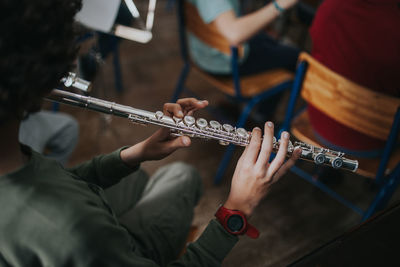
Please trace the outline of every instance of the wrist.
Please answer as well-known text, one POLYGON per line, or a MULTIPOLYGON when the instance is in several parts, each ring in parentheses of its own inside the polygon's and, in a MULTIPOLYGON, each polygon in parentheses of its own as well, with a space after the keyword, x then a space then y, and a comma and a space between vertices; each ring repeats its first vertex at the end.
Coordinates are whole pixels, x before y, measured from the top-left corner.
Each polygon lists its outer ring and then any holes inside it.
POLYGON ((245 203, 247 204, 241 204, 240 202, 236 202, 228 198, 228 199, 223 206, 228 209, 233 210, 237 210, 242 212, 248 217, 250 217, 253 211, 253 209, 250 204, 245 203))
POLYGON ((272 4, 276 10, 277 10, 279 14, 281 14, 285 11, 287 7, 282 3, 282 1, 277 0, 273 0, 272 3, 272 4))
POLYGON ((122 150, 120 153, 120 157, 123 162, 129 166, 132 167, 139 165, 140 163, 144 161, 143 158, 143 150, 142 145, 143 144, 139 143, 135 145, 122 150))

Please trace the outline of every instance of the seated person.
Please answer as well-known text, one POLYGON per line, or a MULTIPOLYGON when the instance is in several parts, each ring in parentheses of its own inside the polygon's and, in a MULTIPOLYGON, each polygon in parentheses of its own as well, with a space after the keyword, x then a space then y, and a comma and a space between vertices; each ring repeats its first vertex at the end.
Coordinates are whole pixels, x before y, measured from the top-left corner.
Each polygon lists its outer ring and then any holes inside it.
MULTIPOLYGON (((400 67, 400 30, 400 7, 397 0, 372 0, 368 1, 358 0, 341 1, 337 0, 325 0, 319 8, 310 30, 312 41, 312 55, 330 69, 360 85, 379 92, 394 96, 400 97, 399 77, 400 67)), ((381 152, 385 142, 372 138, 345 126, 339 123, 333 118, 327 116, 312 105, 308 105, 308 111, 310 120, 315 132, 323 144, 357 156, 357 152, 367 153, 372 157, 377 157, 381 152)))
MULTIPOLYGON (((219 210, 219 220, 212 220, 197 241, 189 245, 185 254, 177 260, 178 253, 184 245, 193 215, 193 209, 201 194, 201 179, 194 169, 184 164, 175 164, 164 167, 150 179, 139 168, 141 162, 164 158, 177 149, 189 146, 191 141, 188 136, 172 138, 168 129, 162 128, 145 140, 132 146, 119 149, 109 155, 101 155, 74 168, 66 169, 56 162, 46 158, 19 142, 18 137, 20 122, 24 115, 39 110, 43 98, 53 89, 71 68, 76 52, 73 18, 80 6, 80 0, 59 0, 55 1, 39 0, 1 1, 0 9, 9 11, 1 20, 0 51, 0 72, 5 73, 0 82, 0 202, 2 213, 0 219, 0 266, 167 266, 220 266, 223 259, 239 239, 237 234, 246 233, 255 236, 255 228, 249 227, 238 233, 234 225, 224 223, 223 215, 235 210, 243 224, 271 186, 291 167, 301 151, 296 150, 292 158, 283 164, 286 155, 289 136, 288 132, 282 133, 280 148, 274 160, 270 164, 268 160, 272 149, 273 123, 265 123, 264 135, 259 128, 253 129, 251 142, 244 151, 236 167, 227 201, 219 210), (111 187, 119 182, 120 188, 111 187)), ((209 103, 191 98, 164 105, 164 113, 181 117, 197 109, 203 108, 209 103)))
POLYGON ((77 121, 72 117, 66 114, 59 112, 54 112, 42 110, 31 114, 26 118, 21 121, 19 133, 19 141, 23 144, 27 145, 37 152, 44 154, 48 157, 55 159, 62 164, 66 164, 78 141, 79 135, 79 126, 77 121))
MULTIPOLYGON (((239 60, 239 75, 243 76, 260 73, 272 69, 282 68, 294 72, 296 67, 297 60, 300 50, 296 48, 284 45, 275 40, 262 31, 266 26, 279 16, 282 11, 291 7, 298 1, 296 0, 281 0, 273 1, 256 11, 240 17, 240 4, 238 0, 223 0, 219 1, 207 0, 186 0, 193 4, 197 7, 200 16, 206 24, 210 23, 214 23, 219 32, 227 39, 232 46, 244 45, 244 55, 239 60)), ((189 34, 188 39, 189 50, 192 60, 203 70, 215 75, 232 75, 231 62, 231 57, 218 51, 204 43, 193 35, 189 34)), ((280 101, 282 94, 272 96, 268 99, 263 101, 258 105, 257 114, 253 114, 253 119, 264 121, 265 118, 269 118, 273 113, 280 101)))
MULTIPOLYGON (((238 0, 223 0, 219 1, 207 0, 186 0, 195 5, 198 10, 200 16, 206 24, 213 22, 219 31, 229 42, 233 47, 244 43, 244 56, 240 60, 239 75, 244 75, 253 74, 276 68, 284 68, 291 71, 295 71, 297 59, 299 53, 298 49, 280 44, 265 33, 260 33, 266 26, 279 16, 282 11, 291 7, 298 1, 296 0, 279 0, 271 2, 260 9, 244 16, 240 16, 240 4, 238 0)), ((210 47, 194 36, 189 34, 189 50, 192 58, 197 65, 202 69, 213 74, 218 74, 227 75, 231 74, 231 64, 230 57, 210 47)))

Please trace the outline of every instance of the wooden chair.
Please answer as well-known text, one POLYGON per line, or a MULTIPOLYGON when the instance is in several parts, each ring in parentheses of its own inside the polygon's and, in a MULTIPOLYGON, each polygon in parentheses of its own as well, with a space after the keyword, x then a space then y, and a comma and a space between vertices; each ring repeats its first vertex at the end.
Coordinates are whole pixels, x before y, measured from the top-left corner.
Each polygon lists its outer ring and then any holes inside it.
POLYGON ((181 251, 178 257, 179 258, 184 254, 185 254, 187 250, 187 246, 196 241, 200 233, 199 228, 197 225, 191 225, 188 236, 187 237, 184 247, 181 251))
POLYGON ((387 141, 381 157, 376 159, 356 158, 359 162, 358 174, 369 178, 373 178, 379 187, 379 191, 369 208, 365 211, 355 206, 328 188, 323 184, 295 166, 292 171, 309 181, 354 210, 363 216, 363 220, 367 219, 374 213, 385 206, 400 181, 400 149, 395 147, 399 132, 400 118, 400 98, 388 96, 361 86, 332 71, 306 53, 302 53, 299 57, 299 62, 286 116, 282 130, 290 130, 297 139, 315 145, 320 146, 310 124, 308 115, 306 111, 295 117, 293 116, 294 106, 299 94, 309 103, 313 105, 326 114, 344 125, 371 137, 387 141))
MULTIPOLYGON (((185 89, 185 82, 191 68, 197 72, 203 78, 223 93, 232 98, 235 102, 245 104, 237 122, 235 127, 243 127, 251 111, 256 104, 263 100, 287 89, 290 89, 293 77, 292 73, 283 69, 277 69, 268 71, 258 74, 242 77, 239 76, 238 59, 243 53, 243 46, 231 47, 229 43, 220 33, 213 23, 205 24, 198 13, 197 8, 185 0, 179 0, 177 5, 178 9, 178 16, 180 39, 181 52, 184 63, 175 91, 172 98, 174 103, 185 89), (186 35, 186 31, 194 35, 203 42, 223 53, 231 56, 232 72, 232 77, 223 77, 210 74, 202 70, 192 63, 189 56, 186 35)), ((220 182, 234 150, 234 148, 231 144, 227 149, 218 170, 214 182, 219 183, 220 182)))

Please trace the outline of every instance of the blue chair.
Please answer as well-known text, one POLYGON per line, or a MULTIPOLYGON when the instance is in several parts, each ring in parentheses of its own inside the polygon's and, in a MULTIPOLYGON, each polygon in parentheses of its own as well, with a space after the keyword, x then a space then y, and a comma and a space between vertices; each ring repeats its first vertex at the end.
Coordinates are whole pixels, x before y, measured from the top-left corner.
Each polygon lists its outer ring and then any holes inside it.
MULTIPOLYGON (((293 76, 291 72, 281 69, 270 70, 262 73, 243 77, 239 77, 238 58, 243 54, 243 46, 231 47, 229 43, 219 32, 213 23, 209 24, 205 24, 199 15, 196 7, 184 0, 177 1, 178 15, 178 19, 181 53, 184 63, 176 88, 171 101, 175 102, 185 89, 185 82, 191 69, 195 70, 203 78, 216 88, 225 94, 239 104, 244 104, 244 107, 236 123, 236 127, 243 127, 251 111, 256 104, 285 90, 291 88, 293 76), (205 43, 221 52, 231 56, 232 60, 232 77, 224 77, 212 75, 198 68, 191 61, 188 51, 186 36, 187 31, 194 35, 205 43)), ((229 145, 221 162, 214 181, 217 185, 221 180, 234 151, 234 145, 229 145)))
POLYGON ((360 157, 351 157, 359 160, 359 167, 357 173, 362 176, 373 179, 379 189, 373 201, 365 211, 338 194, 303 170, 296 166, 290 170, 314 185, 361 215, 363 221, 367 219, 377 211, 385 207, 400 182, 400 149, 395 145, 399 135, 400 123, 400 98, 388 96, 368 89, 357 84, 332 71, 306 53, 302 53, 299 57, 299 62, 284 123, 281 130, 289 130, 295 137, 301 141, 318 146, 322 146, 313 132, 306 110, 294 117, 295 104, 300 92, 303 99, 342 124, 370 136, 387 142, 379 158, 367 158, 367 155, 360 154, 360 157))

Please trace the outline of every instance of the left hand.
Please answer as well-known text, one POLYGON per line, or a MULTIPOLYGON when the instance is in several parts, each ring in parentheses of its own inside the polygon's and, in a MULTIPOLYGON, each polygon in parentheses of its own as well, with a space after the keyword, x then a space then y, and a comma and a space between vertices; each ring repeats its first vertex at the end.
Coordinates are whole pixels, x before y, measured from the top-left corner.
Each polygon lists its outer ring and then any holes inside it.
MULTIPOLYGON (((137 144, 121 151, 121 159, 130 166, 134 166, 144 161, 151 160, 159 160, 164 158, 179 148, 190 146, 191 142, 190 138, 186 136, 172 137, 168 128, 161 128, 148 138, 137 144)), ((200 101, 194 98, 184 98, 179 100, 175 103, 168 103, 164 104, 163 111, 165 115, 179 117, 177 118, 182 118, 187 115, 192 115, 194 111, 205 107, 209 104, 207 100, 200 101)))

